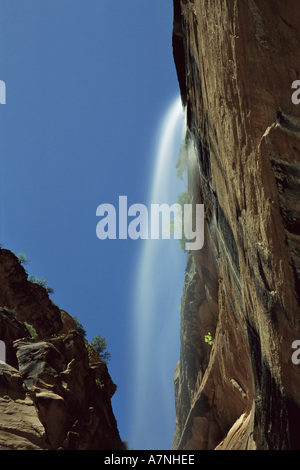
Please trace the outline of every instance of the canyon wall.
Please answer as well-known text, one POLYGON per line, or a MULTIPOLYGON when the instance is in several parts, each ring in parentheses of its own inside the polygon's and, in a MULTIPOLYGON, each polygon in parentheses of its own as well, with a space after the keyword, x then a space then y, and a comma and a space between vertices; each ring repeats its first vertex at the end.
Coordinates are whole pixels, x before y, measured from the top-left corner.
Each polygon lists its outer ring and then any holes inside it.
POLYGON ((123 449, 123 444, 119 435, 117 424, 111 405, 111 398, 116 390, 105 363, 101 361, 96 352, 88 348, 88 343, 80 333, 74 318, 51 302, 46 288, 28 280, 28 275, 17 257, 10 250, 0 249, 0 338, 6 345, 6 359, 0 365, 0 450, 88 450, 123 449))
POLYGON ((196 163, 189 165, 189 190, 195 203, 203 203, 205 208, 205 242, 202 250, 188 253, 181 309, 181 352, 174 376, 177 419, 172 449, 272 450, 300 449, 300 366, 292 362, 292 343, 300 338, 300 231, 300 106, 292 102, 292 83, 300 77, 300 12, 298 0, 174 0, 173 52, 183 103, 186 107, 188 127, 187 138, 196 155, 196 163), (212 340, 206 341, 210 333, 212 340))

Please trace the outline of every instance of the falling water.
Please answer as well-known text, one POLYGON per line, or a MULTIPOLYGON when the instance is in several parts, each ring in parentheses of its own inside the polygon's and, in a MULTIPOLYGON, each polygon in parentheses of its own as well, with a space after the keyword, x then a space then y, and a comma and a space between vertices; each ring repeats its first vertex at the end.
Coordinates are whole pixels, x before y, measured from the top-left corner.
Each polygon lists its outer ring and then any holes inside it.
MULTIPOLYGON (((179 355, 179 338, 180 316, 179 308, 182 290, 185 264, 185 255, 180 249, 178 240, 149 240, 144 240, 135 288, 134 325, 133 337, 134 341, 134 366, 135 378, 132 384, 134 396, 133 410, 134 410, 132 434, 130 444, 135 449, 167 449, 171 446, 175 423, 173 375, 179 355), (145 443, 145 430, 147 428, 147 437, 145 443), (165 436, 164 442, 161 441, 161 435, 165 436)), ((176 177, 176 163, 180 145, 185 133, 185 120, 180 98, 177 98, 170 106, 160 126, 149 204, 176 204, 179 193, 186 190, 186 185, 176 177)))

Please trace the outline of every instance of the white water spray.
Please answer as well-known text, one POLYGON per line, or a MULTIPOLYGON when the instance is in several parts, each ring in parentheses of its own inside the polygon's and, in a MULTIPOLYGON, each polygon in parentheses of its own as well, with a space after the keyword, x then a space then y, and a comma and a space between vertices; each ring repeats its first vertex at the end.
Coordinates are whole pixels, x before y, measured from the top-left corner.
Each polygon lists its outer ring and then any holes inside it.
MULTIPOLYGON (((186 258, 180 249, 178 240, 144 240, 134 293, 135 297, 133 331, 134 353, 134 379, 132 385, 134 400, 132 407, 133 413, 133 424, 131 436, 129 442, 134 449, 158 449, 171 448, 172 439, 175 425, 175 406, 173 382, 173 375, 179 355, 180 346, 179 341, 180 315, 178 308, 180 304, 183 283, 186 258), (165 442, 159 442, 159 434, 164 434, 168 442, 168 448, 165 442), (147 428, 147 441, 143 435, 143 428, 147 428)), ((175 166, 181 144, 185 134, 185 120, 180 97, 171 105, 160 127, 160 132, 157 144, 156 157, 149 203, 158 204, 166 203, 170 205, 177 202, 178 194, 186 190, 186 185, 176 177, 176 170, 175 166)))

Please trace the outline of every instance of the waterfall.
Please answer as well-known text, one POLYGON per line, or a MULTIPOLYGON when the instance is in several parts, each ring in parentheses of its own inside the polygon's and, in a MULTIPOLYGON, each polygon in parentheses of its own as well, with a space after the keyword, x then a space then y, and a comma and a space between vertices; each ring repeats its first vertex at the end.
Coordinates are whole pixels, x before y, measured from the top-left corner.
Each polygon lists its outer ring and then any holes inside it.
MULTIPOLYGON (((135 449, 156 449, 171 448, 175 422, 175 406, 173 382, 173 375, 180 351, 179 331, 180 325, 180 306, 186 258, 184 253, 180 251, 179 241, 174 239, 164 240, 150 240, 143 240, 140 260, 137 270, 137 279, 134 288, 135 299, 133 325, 133 364, 135 377, 132 384, 133 400, 132 408, 133 412, 132 433, 130 444, 135 449), (168 443, 159 442, 159 433, 166 436, 168 443), (147 428, 147 437, 145 442, 146 433, 142 431, 147 428)), ((186 191, 186 184, 176 177, 176 163, 180 146, 185 134, 185 118, 179 96, 170 106, 160 125, 151 187, 148 204, 175 204, 180 192, 186 191)))

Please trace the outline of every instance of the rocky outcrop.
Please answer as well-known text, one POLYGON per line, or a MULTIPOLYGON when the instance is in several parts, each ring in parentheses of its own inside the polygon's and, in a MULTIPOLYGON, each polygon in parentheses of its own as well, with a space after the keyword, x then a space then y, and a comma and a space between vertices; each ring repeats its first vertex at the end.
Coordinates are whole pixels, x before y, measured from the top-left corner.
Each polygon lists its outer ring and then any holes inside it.
POLYGON ((183 102, 186 107, 188 127, 187 140, 195 155, 195 161, 189 168, 189 190, 196 203, 203 203, 205 208, 205 242, 202 251, 188 253, 181 312, 181 353, 174 377, 177 417, 173 449, 265 449, 300 449, 300 367, 291 361, 293 341, 300 339, 299 281, 300 277, 300 190, 300 107, 292 103, 292 83, 299 78, 300 9, 297 0, 288 2, 257 0, 174 0, 174 21, 173 40, 174 56, 183 102), (205 337, 210 333, 213 341, 206 342, 205 337))
POLYGON ((6 346, 6 360, 0 364, 0 450, 37 450, 42 449, 81 450, 122 449, 123 445, 118 432, 117 423, 111 407, 111 399, 117 388, 110 378, 106 364, 101 361, 95 352, 89 353, 86 340, 78 331, 76 323, 72 317, 52 303, 45 288, 37 284, 28 281, 27 274, 16 256, 8 250, 0 249, 0 332, 0 338, 6 346))

